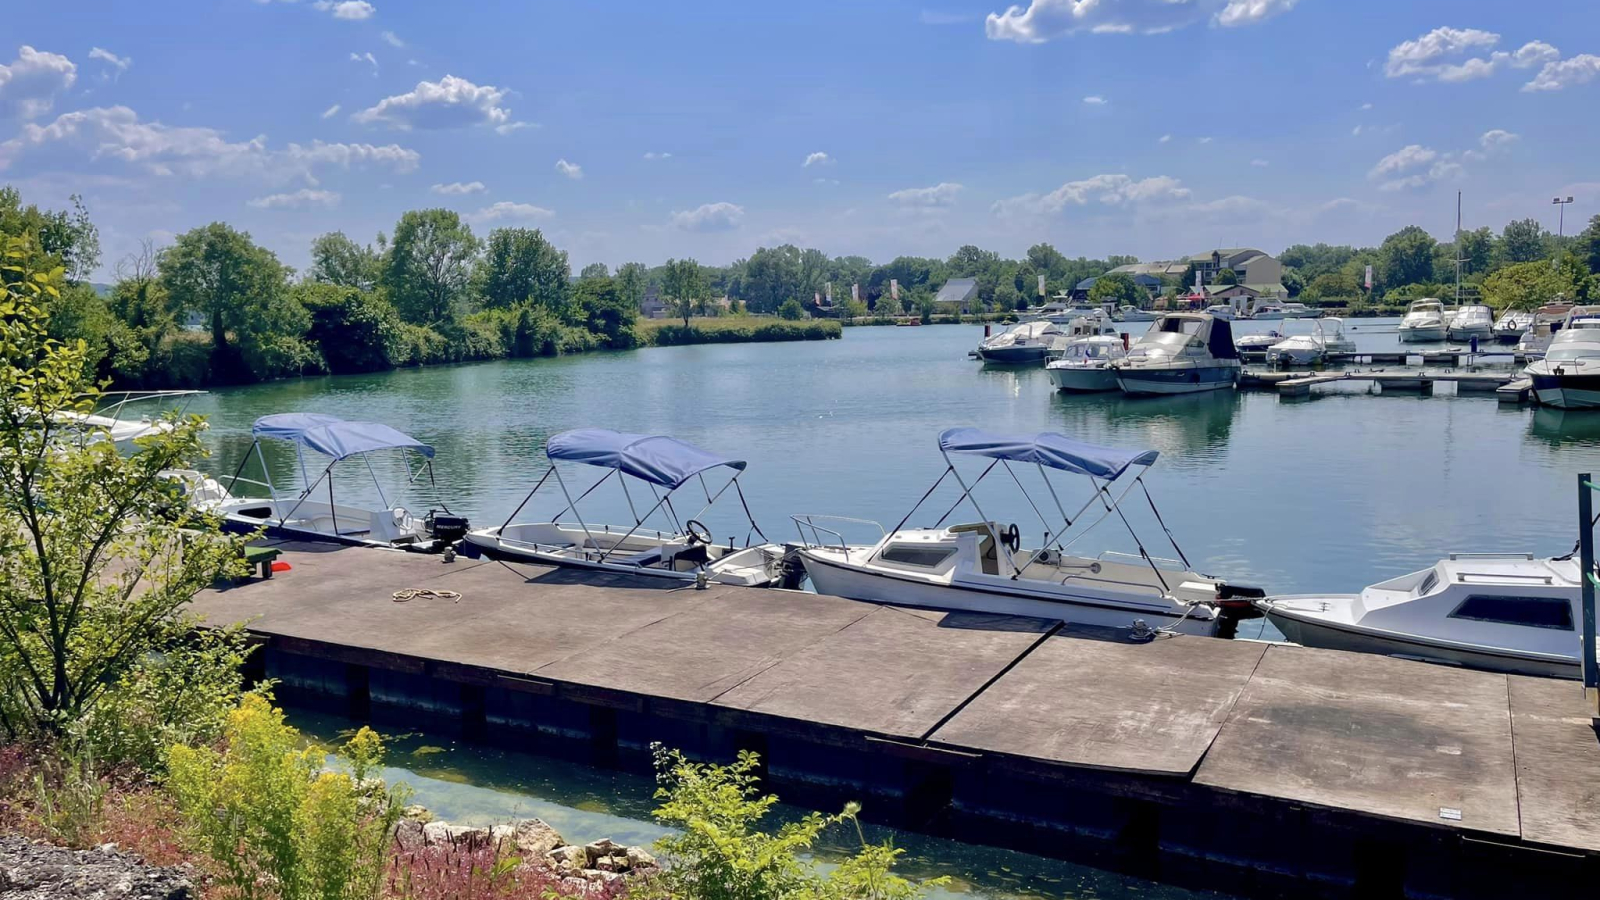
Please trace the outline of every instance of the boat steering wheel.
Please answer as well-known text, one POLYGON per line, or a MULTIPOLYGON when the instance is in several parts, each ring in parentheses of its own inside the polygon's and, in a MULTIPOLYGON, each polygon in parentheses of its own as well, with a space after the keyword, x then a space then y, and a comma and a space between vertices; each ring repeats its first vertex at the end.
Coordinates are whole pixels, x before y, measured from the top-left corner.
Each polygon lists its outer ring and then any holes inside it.
POLYGON ((1013 554, 1017 552, 1020 548, 1020 532, 1018 527, 1014 522, 1005 528, 1001 534, 1001 540, 1003 545, 1013 554))
POLYGON ((691 519, 685 523, 685 532, 691 544, 695 543, 709 545, 713 542, 713 536, 707 527, 697 520, 691 519))

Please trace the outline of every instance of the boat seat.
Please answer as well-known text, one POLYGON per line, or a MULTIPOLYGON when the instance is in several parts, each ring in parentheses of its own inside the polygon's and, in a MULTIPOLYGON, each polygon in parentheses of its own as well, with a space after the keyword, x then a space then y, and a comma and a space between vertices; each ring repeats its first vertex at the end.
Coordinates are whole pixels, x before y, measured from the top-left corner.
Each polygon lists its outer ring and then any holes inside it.
POLYGON ((1001 529, 996 523, 973 523, 953 526, 949 529, 953 533, 969 532, 979 534, 979 549, 978 553, 982 575, 1000 575, 996 543, 993 535, 1001 529))
POLYGON ((663 552, 665 548, 660 545, 628 556, 612 557, 610 559, 621 564, 643 567, 652 567, 661 565, 663 561, 663 552))
POLYGON ((701 543, 685 547, 671 555, 671 568, 675 571, 691 571, 709 562, 710 556, 707 547, 701 543))

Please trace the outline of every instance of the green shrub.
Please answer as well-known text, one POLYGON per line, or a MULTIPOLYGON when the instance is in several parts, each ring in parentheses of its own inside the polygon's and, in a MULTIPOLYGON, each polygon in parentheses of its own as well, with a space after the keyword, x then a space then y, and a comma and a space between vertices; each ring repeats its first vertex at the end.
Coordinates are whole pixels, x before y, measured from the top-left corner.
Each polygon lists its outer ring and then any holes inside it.
POLYGON ((831 339, 842 337, 842 324, 836 320, 818 320, 788 321, 748 317, 730 317, 716 320, 699 320, 688 326, 675 322, 653 322, 643 329, 642 337, 648 343, 658 346, 667 346, 712 343, 736 343, 831 339))
MULTIPOLYGON (((657 820, 678 830, 655 842, 665 866, 659 878, 644 886, 644 892, 680 900, 909 900, 921 895, 922 888, 890 872, 901 851, 887 845, 870 845, 862 838, 863 849, 824 877, 800 858, 828 826, 846 822, 857 825, 858 806, 850 803, 840 815, 826 817, 813 812, 768 834, 757 828, 779 798, 758 793, 755 753, 741 751, 736 762, 726 766, 689 762, 679 752, 655 748, 658 785, 656 797, 664 802, 655 812, 657 820)), ((928 885, 945 883, 939 878, 928 885)))
POLYGON ((302 746, 300 735, 264 697, 250 693, 228 717, 223 750, 178 744, 169 748, 167 785, 182 817, 189 840, 215 863, 220 884, 242 900, 371 900, 378 892, 387 860, 390 835, 407 797, 403 789, 389 789, 365 777, 381 760, 382 745, 370 729, 362 728, 345 748, 356 762, 355 775, 322 769, 322 752, 302 746))
POLYGON ((804 309, 799 302, 792 298, 783 302, 777 309, 777 314, 780 318, 793 321, 801 319, 805 317, 804 309))
POLYGON ((381 295, 352 287, 315 283, 301 283, 292 291, 311 316, 307 339, 319 349, 328 371, 334 374, 379 371, 393 366, 388 354, 392 333, 398 327, 398 317, 381 295))

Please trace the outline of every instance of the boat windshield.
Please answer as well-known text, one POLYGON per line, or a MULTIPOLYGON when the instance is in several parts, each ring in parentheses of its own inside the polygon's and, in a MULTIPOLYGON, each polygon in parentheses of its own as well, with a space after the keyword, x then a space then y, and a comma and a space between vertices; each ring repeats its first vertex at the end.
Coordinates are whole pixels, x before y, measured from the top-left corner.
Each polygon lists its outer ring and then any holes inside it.
POLYGON ((1193 319, 1168 317, 1160 321, 1152 332, 1145 337, 1161 337, 1167 334, 1174 334, 1193 335, 1199 332, 1203 320, 1193 319))
POLYGON ((1553 347, 1546 355, 1545 360, 1552 361, 1588 359, 1600 359, 1600 344, 1593 342, 1586 341, 1581 343, 1574 343, 1553 347))
POLYGON ((1070 345, 1064 352, 1063 358, 1078 360, 1098 360, 1114 358, 1113 345, 1106 342, 1083 342, 1070 345))

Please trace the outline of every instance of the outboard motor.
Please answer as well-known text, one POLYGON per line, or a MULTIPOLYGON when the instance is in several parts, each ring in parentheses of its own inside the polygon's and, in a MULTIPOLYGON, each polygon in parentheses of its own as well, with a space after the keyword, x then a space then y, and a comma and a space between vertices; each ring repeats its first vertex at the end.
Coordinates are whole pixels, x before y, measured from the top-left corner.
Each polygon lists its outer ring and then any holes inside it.
POLYGON ((1239 620, 1260 618, 1263 614, 1252 601, 1265 598, 1265 591, 1259 587, 1244 585, 1234 585, 1219 581, 1216 584, 1216 593, 1215 604, 1222 617, 1225 628, 1229 623, 1236 624, 1239 620))
POLYGON ((465 537, 469 530, 469 522, 467 517, 430 510, 425 520, 425 527, 428 534, 442 546, 452 545, 465 537))

